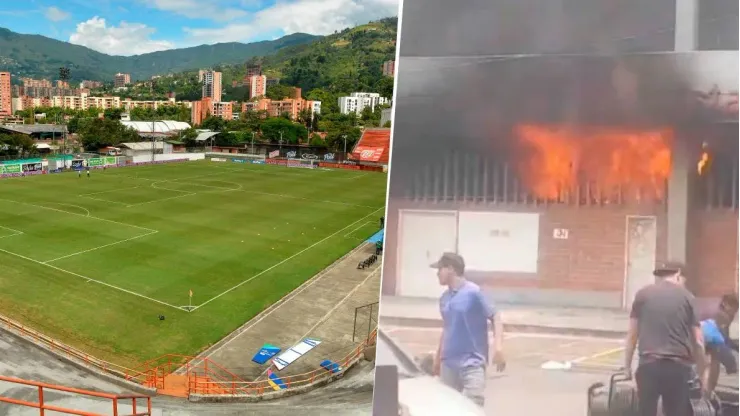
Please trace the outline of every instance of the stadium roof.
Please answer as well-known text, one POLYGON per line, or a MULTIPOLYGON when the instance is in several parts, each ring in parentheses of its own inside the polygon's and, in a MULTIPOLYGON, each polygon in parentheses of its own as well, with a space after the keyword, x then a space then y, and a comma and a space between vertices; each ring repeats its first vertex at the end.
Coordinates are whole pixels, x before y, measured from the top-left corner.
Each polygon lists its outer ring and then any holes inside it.
POLYGON ((33 134, 46 133, 58 133, 60 134, 67 131, 66 125, 49 124, 0 124, 0 129, 12 132, 29 135, 33 134))
POLYGON ((163 120, 161 121, 120 121, 124 126, 133 128, 139 133, 147 133, 172 134, 191 128, 190 124, 183 122, 168 120, 163 120))
POLYGON ((351 158, 359 161, 379 163, 384 164, 388 164, 389 160, 390 146, 390 139, 391 129, 387 128, 380 128, 378 129, 366 129, 350 154, 351 158), (366 157, 365 153, 369 154, 366 157))
POLYGON ((151 151, 153 147, 152 145, 154 144, 154 149, 159 150, 164 148, 163 142, 153 142, 150 141, 146 142, 122 143, 118 146, 136 151, 151 151))

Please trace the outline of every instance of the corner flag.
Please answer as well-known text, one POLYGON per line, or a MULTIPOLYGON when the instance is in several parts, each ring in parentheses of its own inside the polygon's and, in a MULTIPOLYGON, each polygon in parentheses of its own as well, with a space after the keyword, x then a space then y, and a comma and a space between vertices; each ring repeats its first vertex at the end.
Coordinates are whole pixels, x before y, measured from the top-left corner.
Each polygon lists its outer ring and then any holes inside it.
POLYGON ((189 291, 189 296, 192 297, 193 296, 193 292, 191 288, 189 291))

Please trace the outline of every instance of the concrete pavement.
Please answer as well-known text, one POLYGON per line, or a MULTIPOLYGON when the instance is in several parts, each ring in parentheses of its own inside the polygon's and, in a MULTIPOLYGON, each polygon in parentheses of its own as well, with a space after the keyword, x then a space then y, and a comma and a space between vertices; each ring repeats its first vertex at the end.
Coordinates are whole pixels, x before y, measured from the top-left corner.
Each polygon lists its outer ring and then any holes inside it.
MULTIPOLYGON (((496 303, 496 306, 502 313, 505 328, 507 332, 529 332, 613 338, 624 338, 629 322, 629 312, 624 310, 601 308, 553 307, 532 305, 496 303)), ((381 325, 421 327, 441 327, 442 323, 439 311, 438 300, 426 298, 413 298, 383 295, 381 299, 380 319, 381 325)), ((731 336, 738 337, 738 322, 736 319, 731 328, 731 336)))
MULTIPOLYGON (((182 399, 158 396, 152 399, 154 416, 236 416, 244 414, 274 416, 298 413, 309 416, 320 416, 328 414, 339 414, 352 416, 371 415, 372 382, 374 377, 373 363, 361 361, 358 365, 349 370, 344 378, 319 389, 300 395, 273 402, 259 403, 192 403, 182 399)), ((60 360, 30 343, 0 329, 0 375, 114 394, 128 394, 132 392, 60 360)), ((45 402, 52 405, 108 415, 112 415, 112 404, 110 400, 91 398, 62 392, 48 391, 45 395, 45 402)), ((0 397, 7 397, 34 402, 38 401, 38 390, 34 388, 0 381, 0 397)), ((40 415, 37 409, 0 403, 0 416, 25 416, 40 415)), ((132 414, 130 401, 118 405, 119 414, 132 414)), ((143 402, 139 402, 137 410, 141 411, 143 402)))

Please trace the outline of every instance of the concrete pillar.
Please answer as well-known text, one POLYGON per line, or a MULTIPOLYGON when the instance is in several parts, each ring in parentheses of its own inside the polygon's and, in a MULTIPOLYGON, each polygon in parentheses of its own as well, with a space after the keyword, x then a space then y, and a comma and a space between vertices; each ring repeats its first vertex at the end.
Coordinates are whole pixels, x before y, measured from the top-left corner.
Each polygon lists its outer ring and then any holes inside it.
MULTIPOLYGON (((690 201, 689 176, 693 171, 693 162, 689 144, 691 137, 675 137, 673 145, 671 174, 668 183, 667 220, 667 256, 670 260, 688 263, 688 252, 687 248, 690 201)), ((696 49, 697 43, 698 0, 676 0, 674 48, 676 52, 691 52, 696 49)))
POLYGON ((674 42, 674 48, 676 52, 691 52, 696 50, 698 41, 698 14, 699 0, 676 0, 674 42))
POLYGON ((669 260, 688 263, 687 246, 690 197, 689 185, 693 162, 686 137, 676 137, 673 144, 671 173, 668 181, 667 218, 667 256, 669 260))

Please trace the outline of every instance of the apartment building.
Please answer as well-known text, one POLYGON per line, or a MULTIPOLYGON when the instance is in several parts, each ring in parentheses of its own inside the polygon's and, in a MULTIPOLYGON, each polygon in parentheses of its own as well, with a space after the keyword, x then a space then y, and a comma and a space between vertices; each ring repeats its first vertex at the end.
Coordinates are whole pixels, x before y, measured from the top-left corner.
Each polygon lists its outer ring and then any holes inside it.
POLYGON ((84 80, 80 83, 80 88, 88 89, 92 89, 99 88, 103 87, 103 82, 100 81, 84 80))
POLYGON ((219 117, 225 120, 233 120, 233 104, 230 102, 212 102, 211 115, 216 116, 214 117, 219 117))
POLYGON ((341 114, 347 114, 354 113, 359 114, 368 106, 373 112, 376 106, 388 104, 388 99, 382 97, 377 93, 355 92, 347 97, 340 97, 338 101, 341 114))
POLYGON ((197 125, 201 124, 203 120, 209 116, 212 112, 212 100, 209 98, 204 98, 199 101, 192 102, 191 107, 191 125, 197 125))
POLYGON ((167 100, 143 100, 145 101, 132 100, 131 98, 127 98, 120 101, 120 105, 124 110, 129 111, 135 108, 141 108, 156 109, 163 106, 171 106, 177 104, 174 98, 171 98, 167 100))
POLYGON ((118 73, 114 75, 114 87, 116 88, 120 88, 125 87, 131 83, 131 78, 130 74, 118 73))
POLYGON ((253 111, 266 111, 270 117, 277 117, 285 113, 289 114, 292 120, 297 120, 299 115, 304 109, 308 109, 313 114, 320 114, 321 102, 317 101, 306 100, 301 97, 301 88, 295 88, 294 97, 281 100, 272 100, 265 98, 260 99, 256 101, 242 103, 242 112, 253 111))
POLYGON ((222 96, 222 73, 220 72, 209 70, 199 70, 199 80, 202 84, 202 98, 208 98, 215 102, 221 102, 222 96))
POLYGON ((10 72, 0 72, 0 117, 7 117, 12 115, 12 95, 11 80, 11 76, 10 72))
POLYGON ((104 97, 86 97, 84 105, 85 105, 85 108, 94 108, 107 109, 122 108, 122 101, 120 97, 112 96, 106 96, 104 97))
POLYGON ((42 79, 38 80, 32 78, 24 77, 20 79, 24 88, 52 88, 52 82, 46 79, 42 79))
POLYGON ((391 60, 384 62, 382 66, 382 74, 385 76, 389 77, 393 77, 395 73, 395 62, 394 60, 391 60))
POLYGON ((249 80, 250 78, 254 76, 258 76, 262 75, 262 68, 261 64, 246 64, 246 72, 245 81, 249 80))
POLYGON ((19 97, 13 97, 11 103, 12 111, 13 113, 24 110, 42 107, 52 107, 53 105, 52 99, 48 97, 38 97, 23 96, 19 97))
POLYGON ((249 78, 249 89, 250 99, 267 95, 266 94, 267 82, 267 77, 264 75, 254 75, 249 78))

